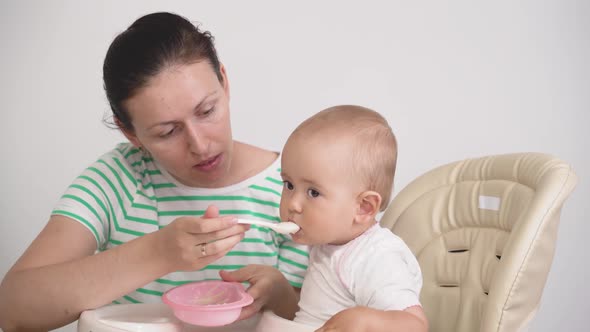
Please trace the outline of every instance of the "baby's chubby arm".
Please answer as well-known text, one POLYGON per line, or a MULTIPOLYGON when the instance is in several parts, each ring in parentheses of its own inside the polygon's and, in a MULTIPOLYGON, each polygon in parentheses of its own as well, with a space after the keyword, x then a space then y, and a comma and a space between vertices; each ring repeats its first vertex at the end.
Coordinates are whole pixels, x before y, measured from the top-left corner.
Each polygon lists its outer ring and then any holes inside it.
POLYGON ((324 325, 314 332, 354 332, 358 332, 369 331, 373 332, 386 331, 397 331, 428 332, 428 322, 423 310, 420 306, 412 306, 402 311, 398 310, 380 310, 362 306, 358 306, 341 311, 328 320, 324 325))

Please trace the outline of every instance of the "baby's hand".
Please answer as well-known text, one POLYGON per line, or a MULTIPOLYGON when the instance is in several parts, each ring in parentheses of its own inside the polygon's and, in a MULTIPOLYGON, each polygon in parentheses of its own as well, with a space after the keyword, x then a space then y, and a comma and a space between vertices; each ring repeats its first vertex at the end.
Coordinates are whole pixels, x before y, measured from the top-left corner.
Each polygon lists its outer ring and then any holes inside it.
POLYGON ((370 313, 373 309, 358 306, 344 310, 331 317, 322 327, 314 332, 344 332, 348 331, 353 332, 358 332, 367 331, 368 327, 366 323, 368 321, 367 317, 370 317, 370 313))
POLYGON ((322 327, 314 332, 343 331, 365 332, 369 331, 373 332, 378 331, 419 331, 428 332, 428 321, 421 307, 419 306, 412 306, 402 311, 396 310, 388 310, 386 311, 359 306, 344 310, 331 317, 322 327))

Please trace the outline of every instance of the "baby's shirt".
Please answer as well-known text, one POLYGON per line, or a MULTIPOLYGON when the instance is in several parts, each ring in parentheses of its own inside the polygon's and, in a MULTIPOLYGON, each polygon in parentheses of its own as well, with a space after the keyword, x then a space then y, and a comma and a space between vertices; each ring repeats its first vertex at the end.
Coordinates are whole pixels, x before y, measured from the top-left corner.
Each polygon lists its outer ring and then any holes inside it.
POLYGON ((411 306, 420 305, 419 296, 422 285, 422 276, 418 262, 406 244, 389 230, 377 224, 355 239, 344 245, 325 245, 315 246, 311 249, 308 270, 303 283, 299 305, 300 310, 296 314, 294 321, 313 326, 321 326, 331 317, 342 310, 358 306, 364 306, 381 310, 403 310, 411 306))

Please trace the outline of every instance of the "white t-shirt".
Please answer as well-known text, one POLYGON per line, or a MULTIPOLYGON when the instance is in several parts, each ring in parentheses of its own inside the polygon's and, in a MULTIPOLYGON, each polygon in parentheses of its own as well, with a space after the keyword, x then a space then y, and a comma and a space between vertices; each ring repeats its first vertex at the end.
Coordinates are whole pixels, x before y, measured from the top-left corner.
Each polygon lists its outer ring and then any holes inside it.
POLYGON ((365 306, 381 310, 403 310, 411 306, 420 305, 419 296, 422 285, 422 276, 418 262, 406 244, 389 230, 377 224, 355 239, 343 245, 321 245, 311 247, 309 266, 303 283, 299 305, 300 309, 296 314, 294 321, 313 326, 321 326, 331 317, 342 310, 357 306, 365 306))
MULTIPOLYGON (((213 204, 218 207, 221 215, 232 215, 254 219, 279 222, 279 204, 283 184, 280 174, 280 158, 260 173, 239 183, 223 188, 195 188, 182 185, 147 154, 128 143, 123 143, 104 155, 85 170, 70 186, 55 206, 52 214, 67 216, 81 223, 94 235, 99 251, 104 251, 164 227, 177 218, 183 216, 202 216, 208 205, 213 204)), ((308 260, 307 247, 294 243, 291 238, 262 227, 253 226, 245 233, 245 237, 228 254, 200 270, 191 272, 177 271, 157 279, 114 301, 118 303, 161 302, 160 296, 170 288, 192 281, 219 279, 219 270, 233 271, 249 264, 259 264, 275 266, 281 271, 293 286, 301 287, 308 260)))

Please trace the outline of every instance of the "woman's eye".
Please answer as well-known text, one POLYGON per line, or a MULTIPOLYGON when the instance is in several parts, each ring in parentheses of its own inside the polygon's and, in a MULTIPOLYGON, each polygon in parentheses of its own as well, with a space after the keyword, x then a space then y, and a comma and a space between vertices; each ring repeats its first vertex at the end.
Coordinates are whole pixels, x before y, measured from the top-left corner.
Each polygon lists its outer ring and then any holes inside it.
POLYGON ((175 133, 176 129, 177 128, 174 128, 170 129, 171 130, 165 132, 160 135, 161 138, 165 138, 170 136, 175 133))
POLYGON ((288 181, 283 181, 284 185, 284 187, 288 190, 293 190, 294 187, 293 184, 288 181))
POLYGON ((214 108, 209 108, 211 109, 205 110, 205 111, 201 113, 204 116, 206 116, 214 112, 214 108))
POLYGON ((315 198, 319 196, 320 194, 317 190, 313 189, 308 189, 308 192, 307 192, 310 197, 315 198))

